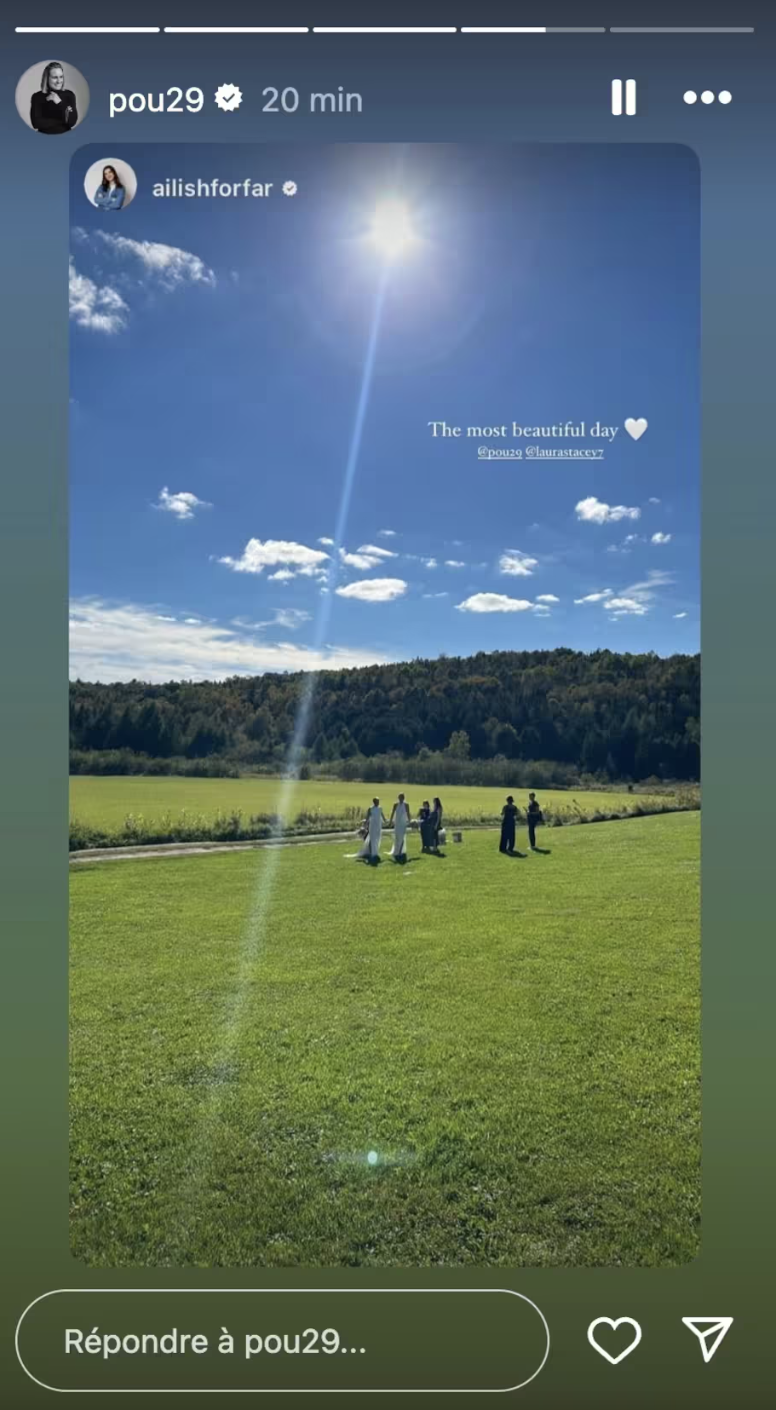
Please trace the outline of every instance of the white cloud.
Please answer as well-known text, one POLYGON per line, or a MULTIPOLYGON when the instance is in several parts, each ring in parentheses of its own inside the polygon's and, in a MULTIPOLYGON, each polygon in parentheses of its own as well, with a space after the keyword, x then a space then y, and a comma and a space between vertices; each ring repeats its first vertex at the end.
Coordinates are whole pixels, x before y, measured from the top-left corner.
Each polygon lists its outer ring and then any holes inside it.
MULTIPOLYGON (((128 257, 141 263, 141 278, 135 282, 141 285, 149 280, 158 288, 171 291, 185 284, 216 285, 216 276, 200 257, 180 248, 150 241, 139 241, 99 229, 91 235, 78 226, 72 233, 79 245, 94 248, 97 241, 101 250, 108 250, 120 264, 125 264, 128 257)), ((109 334, 120 332, 127 324, 130 308, 120 293, 109 284, 98 285, 90 278, 78 272, 71 256, 69 272, 70 318, 81 327, 109 334)), ((120 276, 124 284, 133 282, 122 272, 120 276)))
POLYGON ((119 293, 108 285, 99 286, 86 276, 79 274, 71 257, 69 267, 69 317, 79 326, 86 329, 112 335, 121 331, 126 325, 129 307, 119 293))
POLYGON ((643 600, 631 597, 611 597, 606 604, 607 610, 611 610, 614 615, 637 615, 644 616, 649 608, 643 600))
POLYGON ((653 505, 658 505, 662 502, 658 497, 650 497, 648 502, 653 505))
POLYGON ((579 521, 601 524, 619 521, 623 519, 639 519, 641 511, 638 507, 612 506, 600 501, 596 497, 592 496, 578 502, 575 509, 579 521))
POLYGON ((447 559, 449 560, 445 560, 445 566, 452 569, 461 569, 466 567, 465 562, 457 560, 447 559))
POLYGON ((273 617, 267 620, 255 621, 239 616, 231 619, 231 625, 247 631, 255 632, 262 631, 269 627, 279 626, 285 629, 296 630, 306 622, 312 620, 312 615, 305 610, 293 608, 275 608, 273 617))
POLYGON ((575 605, 604 602, 611 598, 613 594, 611 589, 607 589, 589 594, 578 599, 574 599, 575 605))
MULTIPOLYGON (((252 537, 246 545, 240 558, 222 557, 217 560, 237 572, 261 574, 266 567, 280 567, 286 570, 283 581, 291 570, 304 576, 319 576, 322 571, 322 565, 330 559, 327 553, 290 541, 260 540, 252 537)), ((274 580, 278 580, 278 573, 271 575, 274 580)))
POLYGON ((367 544, 359 547, 358 553, 376 557, 382 559, 396 558, 398 556, 396 552, 377 546, 367 544))
POLYGON ((213 287, 216 283, 216 277, 212 269, 208 268, 200 257, 181 248, 151 241, 139 241, 117 234, 97 229, 93 237, 108 247, 117 258, 128 257, 140 261, 144 271, 155 279, 166 289, 173 289, 185 283, 203 284, 213 287))
POLYGON ((305 610, 294 608, 279 608, 274 610, 276 611, 272 625, 277 625, 286 629, 292 630, 296 630, 306 622, 312 619, 311 614, 305 610))
POLYGON ((425 593, 421 595, 425 599, 431 600, 447 598, 450 594, 446 590, 434 593, 425 593))
POLYGON ((421 560, 424 566, 428 569, 434 570, 438 567, 438 560, 432 556, 428 558, 424 558, 421 560))
POLYGON ((561 600, 556 596, 552 594, 542 594, 537 596, 536 603, 551 604, 556 604, 561 600))
POLYGON ((499 559, 499 571, 503 574, 517 576, 530 576, 537 565, 538 560, 517 550, 509 549, 499 559))
POLYGON ((181 520, 193 519, 195 510, 213 507, 207 502, 200 499, 194 494, 188 491, 170 492, 168 487, 163 487, 160 493, 159 500, 153 507, 173 514, 181 520))
POLYGON ((280 569, 275 572, 268 575, 268 581, 278 581, 282 582, 289 581, 295 578, 296 574, 292 570, 286 569, 280 569))
POLYGON ((368 571, 383 564, 387 560, 398 556, 395 552, 370 544, 364 544, 356 552, 349 552, 343 548, 339 549, 340 560, 345 566, 353 568, 359 571, 368 571))
POLYGON ((651 536, 651 543, 655 545, 663 545, 669 543, 672 537, 671 533, 657 532, 651 536))
POLYGON ((687 611, 673 614, 675 620, 680 620, 685 619, 688 615, 687 611))
POLYGON ((320 565, 307 564, 297 569, 297 576, 313 578, 320 580, 325 580, 328 575, 328 570, 320 565))
POLYGON ((341 547, 339 551, 341 561, 344 565, 361 571, 368 571, 380 565, 381 561, 380 557, 373 554, 358 552, 348 552, 341 547))
POLYGON ((648 573, 647 579, 625 590, 630 595, 646 594, 654 597, 654 589, 671 585, 674 581, 674 575, 668 570, 650 569, 648 573))
POLYGON ((616 620, 622 616, 630 615, 645 616, 650 609, 658 589, 670 585, 673 581, 672 574, 663 570, 651 570, 646 580, 632 584, 616 596, 610 588, 574 600, 577 605, 588 603, 600 603, 611 615, 610 620, 616 620))
POLYGON ((489 592, 473 594, 457 606, 456 610, 477 613, 495 613, 520 612, 531 609, 533 605, 530 601, 512 598, 505 595, 489 592))
POLYGON ((607 552, 624 554, 627 555, 632 551, 632 545, 639 542, 646 542, 644 536, 635 533, 627 534, 621 544, 611 544, 607 546, 607 552))
POLYGON ((394 578, 378 578, 358 581, 336 589, 336 594, 345 598, 350 598, 366 602, 385 602, 394 600, 402 596, 406 593, 408 586, 406 581, 394 578))
POLYGON ((317 538, 318 543, 326 547, 330 547, 334 546, 335 541, 331 538, 326 536, 317 538))
POLYGON ((395 537, 397 532, 392 529, 385 528, 378 530, 378 536, 385 537, 395 537))
POLYGON ((172 680, 220 680, 233 675, 248 675, 271 671, 311 671, 348 668, 384 662, 387 658, 377 651, 328 645, 319 650, 292 643, 259 641, 214 623, 182 623, 163 618, 154 609, 134 603, 118 603, 92 598, 72 601, 70 616, 70 678, 104 682, 140 680, 156 683, 172 680))

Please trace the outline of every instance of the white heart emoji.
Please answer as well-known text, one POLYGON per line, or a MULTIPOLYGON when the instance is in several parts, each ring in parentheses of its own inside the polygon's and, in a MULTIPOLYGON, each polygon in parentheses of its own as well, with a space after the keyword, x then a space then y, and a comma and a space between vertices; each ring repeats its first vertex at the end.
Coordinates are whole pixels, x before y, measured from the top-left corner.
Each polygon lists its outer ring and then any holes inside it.
POLYGON ((642 1333, 640 1325, 635 1319, 628 1317, 613 1319, 605 1317, 599 1317, 590 1324, 587 1334, 589 1343, 613 1365, 616 1365, 631 1353, 639 1344, 642 1338, 642 1333), (614 1356, 601 1345, 595 1338, 595 1330, 603 1324, 615 1331, 622 1325, 633 1327, 633 1336, 625 1348, 618 1355, 614 1356))
POLYGON ((647 429, 648 425, 647 419, 643 417, 639 418, 628 417, 624 422, 624 426, 629 435, 635 440, 640 439, 647 429))

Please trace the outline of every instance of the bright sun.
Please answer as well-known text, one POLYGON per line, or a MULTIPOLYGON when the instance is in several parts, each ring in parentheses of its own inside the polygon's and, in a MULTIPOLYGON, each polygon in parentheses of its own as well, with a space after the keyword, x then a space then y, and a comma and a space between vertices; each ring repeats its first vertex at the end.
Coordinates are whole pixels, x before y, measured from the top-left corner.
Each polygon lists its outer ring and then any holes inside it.
POLYGON ((390 262, 402 257, 416 241, 416 236, 407 206, 399 199, 387 199, 379 204, 375 211, 372 221, 370 231, 371 240, 380 253, 390 262))

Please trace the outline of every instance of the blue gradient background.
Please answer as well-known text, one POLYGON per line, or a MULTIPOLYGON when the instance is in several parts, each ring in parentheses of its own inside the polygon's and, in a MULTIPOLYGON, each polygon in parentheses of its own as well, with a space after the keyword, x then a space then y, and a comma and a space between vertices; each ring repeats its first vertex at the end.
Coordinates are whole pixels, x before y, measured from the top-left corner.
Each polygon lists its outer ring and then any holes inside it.
MULTIPOLYGON (((0 863, 6 1103, 2 1189, 7 1251, 0 1283, 3 1377, 15 1406, 44 1404, 49 1395, 27 1380, 15 1360, 11 1334, 24 1305, 51 1287, 95 1285, 94 1274, 72 1263, 67 1244, 67 343, 68 165, 78 145, 143 141, 674 141, 694 147, 702 169, 704 754, 704 1142, 703 1249, 697 1263, 661 1270, 443 1270, 441 1286, 512 1286, 539 1302, 554 1338, 548 1366, 521 1398, 536 1406, 763 1406, 771 1401, 770 1286, 774 1141, 767 1057, 772 1021, 773 968, 768 751, 776 677, 770 653, 774 502, 770 427, 774 249, 773 120, 774 22, 761 2, 746 11, 731 4, 561 6, 545 0, 527 15, 507 6, 397 7, 369 16, 384 23, 645 23, 720 23, 757 25, 756 36, 441 36, 437 38, 14 36, 12 23, 63 22, 61 3, 19 8, 0 33, 0 131, 5 159, 0 254, 3 284, 2 632, 0 863), (74 137, 45 142, 20 122, 12 100, 16 79, 30 64, 53 56, 78 65, 91 83, 91 110, 74 137), (238 82, 247 97, 238 114, 224 115, 209 104, 199 116, 107 116, 107 93, 196 85, 211 93, 221 81, 238 82), (317 90, 340 83, 365 95, 362 116, 261 115, 260 91, 267 84, 317 90), (591 1353, 584 1332, 593 1316, 638 1317, 645 1336, 637 1352, 615 1369, 591 1353), (679 1319, 701 1314, 735 1315, 734 1329, 709 1367, 679 1319), (609 110, 609 81, 618 76, 639 81, 638 117, 614 119, 609 110), (687 87, 732 90, 730 107, 686 107, 681 95, 687 87)), ((235 3, 217 19, 251 23, 363 23, 354 5, 240 7, 235 3)), ((110 13, 113 23, 208 23, 214 11, 193 2, 110 13)), ((213 1274, 159 1272, 122 1276, 125 1285, 214 1286, 213 1274)), ((350 1274, 273 1272, 277 1286, 343 1286, 350 1274)), ((357 1274, 380 1285, 433 1285, 433 1273, 357 1274)), ((106 21, 103 8, 84 2, 70 22, 106 21)), ((223 1277, 224 1286, 268 1284, 244 1271, 223 1277)), ((429 1298, 426 1317, 445 1315, 429 1298)), ((35 1373, 45 1372, 44 1344, 35 1373)))

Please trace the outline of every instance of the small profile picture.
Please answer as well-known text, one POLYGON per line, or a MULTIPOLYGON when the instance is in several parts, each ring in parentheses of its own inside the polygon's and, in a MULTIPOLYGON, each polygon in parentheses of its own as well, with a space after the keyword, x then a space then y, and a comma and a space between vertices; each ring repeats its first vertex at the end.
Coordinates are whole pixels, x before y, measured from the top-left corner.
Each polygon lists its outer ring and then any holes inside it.
POLYGON ((118 211, 127 207, 134 199, 137 189, 137 177, 132 167, 122 160, 111 157, 107 157, 92 164, 87 170, 84 182, 84 190, 89 201, 95 208, 106 211, 118 211))
POLYGON ((84 120, 89 106, 89 87, 83 75, 73 66, 56 59, 42 61, 26 70, 17 83, 15 98, 17 110, 28 127, 45 135, 59 135, 70 132, 84 120))

